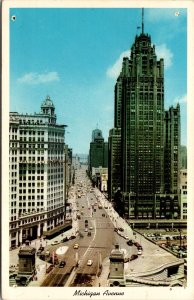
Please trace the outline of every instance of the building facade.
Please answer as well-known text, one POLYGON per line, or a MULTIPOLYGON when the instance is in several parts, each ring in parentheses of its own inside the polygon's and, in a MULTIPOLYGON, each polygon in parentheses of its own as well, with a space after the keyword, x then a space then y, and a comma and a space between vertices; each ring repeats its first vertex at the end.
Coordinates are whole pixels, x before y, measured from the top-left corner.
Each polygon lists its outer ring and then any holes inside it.
POLYGON ((92 133, 92 142, 90 143, 89 156, 89 170, 90 176, 92 173, 92 168, 97 168, 99 167, 108 168, 108 143, 103 141, 105 140, 104 139, 102 135, 102 131, 98 129, 94 129, 92 133))
MULTIPOLYGON (((120 178, 120 184, 123 195, 124 213, 125 217, 144 218, 156 218, 156 211, 157 199, 164 199, 164 193, 176 195, 169 198, 177 199, 179 182, 180 138, 180 108, 178 104, 176 108, 171 107, 166 113, 164 107, 164 63, 163 59, 157 59, 155 48, 149 35, 144 33, 144 24, 142 21, 142 32, 136 37, 131 49, 131 53, 130 57, 124 57, 121 71, 115 86, 115 103, 114 126, 121 131, 120 140, 121 163, 117 178, 120 178)), ((109 153, 113 152, 112 134, 111 130, 109 137, 109 153)), ((113 188, 113 178, 116 178, 116 174, 111 179, 109 196, 112 200, 113 188)), ((178 211, 176 204, 173 213, 178 211)), ((111 154, 108 160, 112 163, 111 154)))
POLYGON ((181 169, 180 172, 180 205, 181 215, 181 219, 187 219, 187 169, 181 169))
POLYGON ((181 157, 181 160, 180 165, 181 169, 187 169, 187 147, 183 145, 181 145, 181 155, 180 153, 181 157))
POLYGON ((177 194, 179 193, 179 181, 180 159, 180 107, 178 103, 176 108, 170 107, 168 111, 165 111, 164 122, 164 172, 165 176, 164 183, 164 189, 166 193, 177 194))
POLYGON ((114 128, 109 131, 108 148, 108 155, 109 159, 108 164, 108 190, 109 198, 112 199, 116 191, 121 188, 121 129, 119 128, 114 128))
POLYGON ((65 220, 65 186, 64 182, 65 168, 64 139, 65 133, 65 125, 58 125, 53 102, 48 96, 42 104, 40 113, 30 114, 21 114, 14 112, 10 112, 9 135, 10 140, 9 149, 9 187, 10 209, 9 213, 10 219, 10 247, 17 246, 22 243, 27 239, 31 239, 39 237, 45 233, 52 230, 58 226, 63 225, 65 220))

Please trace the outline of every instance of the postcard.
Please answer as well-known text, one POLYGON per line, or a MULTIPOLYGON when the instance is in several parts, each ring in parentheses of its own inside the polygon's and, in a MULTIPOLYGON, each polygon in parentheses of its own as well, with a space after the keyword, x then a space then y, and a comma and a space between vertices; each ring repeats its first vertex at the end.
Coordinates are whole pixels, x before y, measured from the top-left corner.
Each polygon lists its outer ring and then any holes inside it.
POLYGON ((50 0, 46 1, 3 0, 2 5, 2 190, 1 198, 2 210, 2 298, 10 300, 25 299, 33 300, 64 299, 194 299, 193 279, 194 262, 193 249, 194 243, 193 230, 194 226, 193 147, 193 90, 194 64, 193 51, 194 1, 116 1, 87 1, 50 0))

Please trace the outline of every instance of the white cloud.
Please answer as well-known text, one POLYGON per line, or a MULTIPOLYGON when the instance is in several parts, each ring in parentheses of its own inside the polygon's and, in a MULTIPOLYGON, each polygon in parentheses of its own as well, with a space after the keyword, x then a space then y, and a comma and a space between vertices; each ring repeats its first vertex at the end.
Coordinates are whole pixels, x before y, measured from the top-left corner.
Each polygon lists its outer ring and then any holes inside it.
POLYGON ((169 68, 172 64, 173 54, 169 48, 167 48, 166 44, 162 44, 160 45, 156 45, 156 49, 157 59, 163 58, 164 60, 164 66, 165 68, 169 68))
POLYGON ((58 73, 53 71, 54 72, 43 73, 41 74, 33 72, 27 73, 22 76, 23 77, 18 78, 18 82, 28 84, 34 85, 38 84, 51 82, 55 81, 59 81, 59 78, 58 73))
MULTIPOLYGON (((128 50, 123 52, 122 52, 119 57, 114 64, 107 69, 106 75, 111 78, 116 79, 119 75, 121 71, 122 67, 123 56, 124 57, 130 57, 130 50, 128 50)), ((172 64, 173 54, 169 48, 167 48, 166 44, 162 44, 160 45, 156 45, 156 51, 157 57, 158 59, 163 58, 164 58, 164 64, 165 68, 169 68, 172 64)))
POLYGON ((181 96, 177 96, 173 101, 173 103, 178 104, 176 103, 182 104, 186 104, 187 102, 187 94, 185 94, 181 96))
POLYGON ((123 57, 129 57, 130 55, 130 50, 128 50, 123 52, 122 52, 119 57, 113 65, 109 67, 106 73, 107 76, 111 78, 115 78, 114 79, 118 77, 121 71, 122 65, 123 57))

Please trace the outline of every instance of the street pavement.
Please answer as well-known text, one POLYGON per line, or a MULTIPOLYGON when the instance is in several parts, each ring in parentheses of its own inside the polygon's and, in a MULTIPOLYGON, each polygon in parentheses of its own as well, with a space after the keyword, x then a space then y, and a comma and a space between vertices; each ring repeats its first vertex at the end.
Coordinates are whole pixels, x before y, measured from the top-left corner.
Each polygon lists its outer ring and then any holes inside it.
MULTIPOLYGON (((100 191, 96 189, 95 192, 97 196, 101 201, 102 207, 109 207, 106 210, 112 222, 116 228, 123 227, 124 231, 118 233, 117 241, 121 249, 126 249, 126 256, 130 257, 133 254, 137 254, 137 248, 134 246, 128 246, 126 242, 125 236, 139 243, 143 247, 143 251, 142 255, 138 255, 138 259, 125 263, 125 274, 130 275, 153 270, 167 263, 171 263, 180 260, 175 256, 148 240, 142 235, 138 233, 133 232, 129 224, 123 219, 122 219, 114 209, 111 204, 100 191)), ((105 265, 105 269, 109 270, 109 259, 105 265)))
MULTIPOLYGON (((143 254, 138 256, 138 259, 125 263, 125 275, 131 275, 136 274, 140 272, 147 272, 152 270, 163 265, 163 264, 173 262, 178 260, 177 258, 168 252, 153 243, 149 241, 142 235, 137 233, 134 235, 133 231, 128 223, 118 215, 118 214, 114 209, 111 204, 99 190, 95 187, 94 193, 101 203, 103 207, 109 207, 105 209, 105 210, 111 221, 114 227, 118 228, 122 227, 124 231, 116 233, 115 231, 115 237, 114 241, 119 244, 121 249, 125 249, 126 257, 129 257, 133 254, 137 254, 137 248, 134 246, 128 246, 126 242, 125 236, 136 241, 142 245, 143 249, 143 254)), ((37 250, 41 245, 45 247, 50 245, 53 241, 58 240, 60 241, 63 238, 67 236, 75 235, 79 228, 78 221, 76 215, 76 207, 77 209, 75 190, 69 200, 72 210, 72 229, 65 232, 50 240, 45 239, 43 240, 37 239, 31 242, 31 246, 35 247, 37 250)), ((46 268, 49 264, 41 260, 36 255, 36 267, 37 273, 36 280, 30 282, 29 286, 39 286, 41 282, 45 279, 46 273, 46 268)), ((107 286, 108 282, 109 266, 110 266, 109 255, 102 260, 102 272, 99 278, 97 276, 95 286, 107 286)), ((10 265, 18 265, 18 256, 19 248, 10 251, 10 265)), ((112 244, 112 248, 110 251, 115 247, 112 244)))

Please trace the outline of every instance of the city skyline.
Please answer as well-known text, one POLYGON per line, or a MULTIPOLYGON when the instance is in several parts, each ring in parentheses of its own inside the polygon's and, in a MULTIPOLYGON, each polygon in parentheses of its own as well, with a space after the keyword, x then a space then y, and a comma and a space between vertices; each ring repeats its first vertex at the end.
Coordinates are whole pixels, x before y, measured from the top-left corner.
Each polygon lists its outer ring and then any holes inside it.
MULTIPOLYGON (((40 103, 49 95, 54 103, 59 124, 67 124, 65 140, 69 147, 73 148, 74 153, 88 153, 92 130, 98 127, 102 132, 104 139, 108 140, 109 131, 113 126, 114 120, 113 116, 114 110, 114 86, 120 71, 123 56, 129 56, 132 43, 141 25, 141 8, 125 9, 78 9, 36 9, 31 8, 23 9, 10 9, 10 111, 16 111, 20 113, 30 113, 39 112, 40 103), (16 16, 15 21, 11 16, 16 16)), ((145 33, 152 35, 152 41, 156 46, 157 58, 164 58, 165 74, 165 110, 179 102, 181 107, 181 145, 187 145, 186 135, 186 84, 186 58, 187 20, 186 9, 178 9, 180 15, 176 15, 177 9, 149 9, 145 8, 145 33)))

